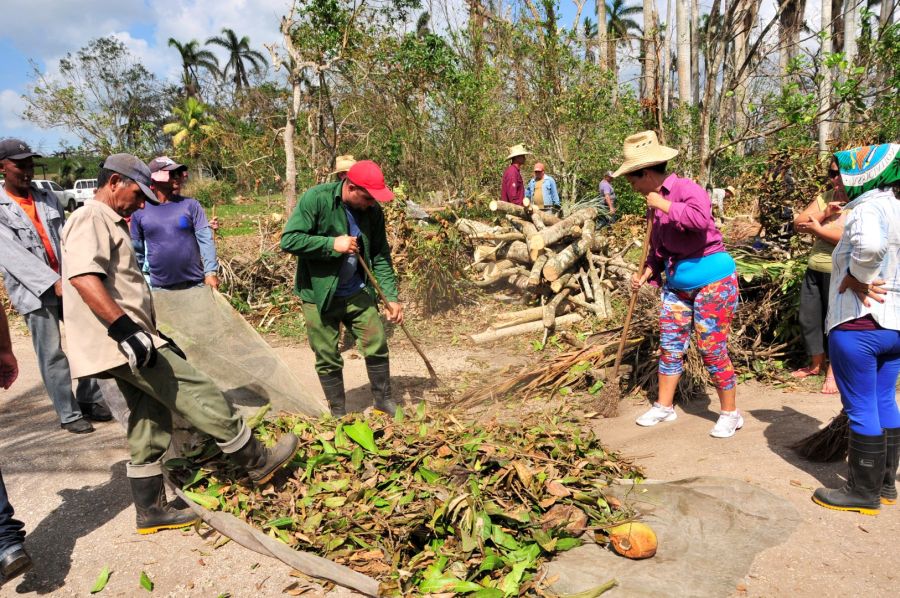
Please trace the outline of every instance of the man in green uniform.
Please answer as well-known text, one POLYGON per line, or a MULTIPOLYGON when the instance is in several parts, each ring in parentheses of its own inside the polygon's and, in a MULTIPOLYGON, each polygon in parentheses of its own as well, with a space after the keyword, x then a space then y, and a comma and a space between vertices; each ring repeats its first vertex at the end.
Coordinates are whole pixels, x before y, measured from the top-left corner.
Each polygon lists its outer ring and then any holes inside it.
POLYGON ((333 415, 339 417, 347 412, 342 370, 343 362, 338 346, 341 322, 352 332, 364 357, 377 409, 392 414, 398 408, 391 395, 388 348, 384 328, 375 304, 375 293, 359 260, 364 259, 387 297, 386 318, 397 325, 403 321, 403 307, 398 301, 397 285, 386 236, 384 214, 377 202, 392 201, 393 193, 385 184, 383 173, 375 162, 364 160, 355 163, 348 171, 345 179, 315 186, 304 193, 287 224, 281 240, 281 249, 299 257, 294 289, 301 299, 310 345, 316 356, 316 370, 333 415))

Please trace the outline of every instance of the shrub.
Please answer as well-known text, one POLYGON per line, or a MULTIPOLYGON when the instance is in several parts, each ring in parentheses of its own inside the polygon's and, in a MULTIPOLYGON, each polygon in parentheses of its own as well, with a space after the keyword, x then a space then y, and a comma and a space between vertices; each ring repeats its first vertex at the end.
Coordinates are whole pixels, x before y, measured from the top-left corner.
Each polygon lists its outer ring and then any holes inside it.
POLYGON ((197 199, 205 208, 210 208, 215 205, 231 204, 236 193, 234 185, 229 182, 212 179, 204 179, 197 181, 191 181, 185 189, 184 195, 197 199))

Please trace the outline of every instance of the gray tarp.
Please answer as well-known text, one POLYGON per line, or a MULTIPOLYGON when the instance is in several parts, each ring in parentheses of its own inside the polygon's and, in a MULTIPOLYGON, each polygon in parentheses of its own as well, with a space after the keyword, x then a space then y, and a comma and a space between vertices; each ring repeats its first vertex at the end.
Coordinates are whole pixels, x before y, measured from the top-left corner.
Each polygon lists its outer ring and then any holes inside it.
POLYGON ((591 543, 562 554, 549 565, 549 576, 558 575, 559 579, 550 589, 559 594, 581 592, 616 578, 620 584, 604 596, 653 597, 665 596, 694 597, 730 596, 747 573, 755 556, 765 549, 779 544, 788 538, 800 520, 797 510, 787 501, 751 484, 730 478, 698 477, 671 482, 612 486, 613 494, 637 510, 642 521, 650 525, 657 534, 659 543, 656 557, 635 561, 617 555, 607 548, 591 543))
POLYGON ((208 375, 232 402, 239 405, 259 406, 270 401, 275 410, 316 416, 329 412, 323 399, 318 398, 304 388, 288 367, 264 340, 228 302, 221 294, 205 286, 177 291, 154 291, 153 296, 159 329, 174 339, 194 366, 208 375))

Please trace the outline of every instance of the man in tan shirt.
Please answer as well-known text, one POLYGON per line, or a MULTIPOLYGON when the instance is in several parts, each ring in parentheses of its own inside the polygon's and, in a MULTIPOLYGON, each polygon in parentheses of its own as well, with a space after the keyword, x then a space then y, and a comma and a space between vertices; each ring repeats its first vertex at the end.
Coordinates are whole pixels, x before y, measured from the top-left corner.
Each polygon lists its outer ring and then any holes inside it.
POLYGON ((285 434, 274 448, 266 449, 254 436, 210 379, 187 363, 179 347, 157 330, 151 292, 138 267, 125 218, 156 198, 150 189, 150 168, 136 157, 126 154, 114 154, 106 159, 99 173, 96 196, 70 217, 62 232, 64 315, 68 331, 67 350, 74 376, 114 377, 131 411, 127 433, 131 457, 127 470, 136 507, 138 532, 144 534, 192 525, 197 519, 189 509, 177 509, 166 503, 161 462, 171 438, 173 411, 179 414, 198 430, 214 438, 223 452, 245 469, 253 482, 263 484, 294 455, 299 440, 292 434, 285 434))

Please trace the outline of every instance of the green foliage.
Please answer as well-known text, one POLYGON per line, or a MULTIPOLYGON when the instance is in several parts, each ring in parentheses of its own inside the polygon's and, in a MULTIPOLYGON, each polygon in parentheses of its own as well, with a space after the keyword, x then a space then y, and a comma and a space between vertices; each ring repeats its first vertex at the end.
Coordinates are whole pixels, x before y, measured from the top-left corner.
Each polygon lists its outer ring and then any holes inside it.
POLYGON ((204 208, 211 208, 214 206, 231 204, 236 194, 234 186, 230 182, 211 179, 204 179, 197 181, 191 181, 185 191, 185 195, 195 198, 204 208))

